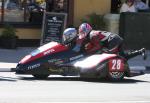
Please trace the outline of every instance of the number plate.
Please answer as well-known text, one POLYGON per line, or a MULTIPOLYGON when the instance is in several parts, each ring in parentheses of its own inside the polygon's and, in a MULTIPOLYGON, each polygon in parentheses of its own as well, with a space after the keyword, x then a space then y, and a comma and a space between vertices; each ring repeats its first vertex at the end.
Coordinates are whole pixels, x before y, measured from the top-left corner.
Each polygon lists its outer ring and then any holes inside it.
POLYGON ((116 59, 118 58, 114 59, 111 59, 109 62, 109 71, 114 72, 119 72, 117 71, 122 72, 124 71, 124 60, 120 59, 116 59))

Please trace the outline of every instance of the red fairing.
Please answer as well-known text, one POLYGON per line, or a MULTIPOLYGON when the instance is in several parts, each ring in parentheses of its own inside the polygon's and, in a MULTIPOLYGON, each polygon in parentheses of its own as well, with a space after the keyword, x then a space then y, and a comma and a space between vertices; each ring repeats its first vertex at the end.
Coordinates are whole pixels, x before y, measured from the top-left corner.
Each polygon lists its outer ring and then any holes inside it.
POLYGON ((19 63, 19 64, 23 64, 29 61, 31 57, 31 55, 28 55, 24 57, 19 63))
POLYGON ((51 42, 51 43, 46 44, 42 46, 37 49, 38 53, 37 54, 33 53, 31 53, 31 54, 24 57, 19 63, 23 64, 34 60, 45 56, 48 55, 55 54, 53 53, 61 52, 69 49, 68 48, 68 47, 65 46, 61 44, 55 42, 51 42))
POLYGON ((102 46, 101 46, 99 42, 100 42, 99 38, 95 37, 94 36, 91 40, 91 42, 87 44, 85 50, 86 48, 87 53, 92 53, 96 51, 101 49, 102 48, 104 47, 102 46))

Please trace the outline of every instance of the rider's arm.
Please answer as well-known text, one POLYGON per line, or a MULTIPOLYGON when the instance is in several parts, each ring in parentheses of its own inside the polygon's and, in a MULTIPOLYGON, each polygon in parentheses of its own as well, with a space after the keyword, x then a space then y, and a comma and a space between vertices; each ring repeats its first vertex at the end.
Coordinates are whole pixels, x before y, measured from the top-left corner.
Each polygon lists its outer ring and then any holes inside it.
MULTIPOLYGON (((104 47, 102 45, 100 45, 100 40, 99 37, 95 36, 92 37, 91 40, 90 40, 91 42, 89 43, 90 46, 89 46, 90 48, 88 48, 86 51, 87 51, 87 53, 93 53, 99 50, 101 50, 104 47)), ((88 47, 88 46, 87 47, 88 47)))
POLYGON ((75 46, 72 50, 76 52, 80 52, 81 51, 81 47, 83 44, 84 38, 80 39, 79 37, 78 39, 77 37, 75 46))

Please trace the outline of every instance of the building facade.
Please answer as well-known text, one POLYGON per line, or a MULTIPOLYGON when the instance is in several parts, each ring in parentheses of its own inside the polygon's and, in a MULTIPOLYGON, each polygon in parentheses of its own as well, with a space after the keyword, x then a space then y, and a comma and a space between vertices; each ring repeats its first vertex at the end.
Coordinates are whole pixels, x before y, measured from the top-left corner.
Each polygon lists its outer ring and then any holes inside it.
POLYGON ((117 13, 120 4, 120 0, 0 0, 0 31, 2 30, 4 25, 8 23, 14 26, 17 30, 17 35, 19 38, 19 40, 20 46, 24 46, 24 44, 28 44, 30 45, 28 46, 33 46, 29 44, 31 43, 33 43, 33 45, 39 43, 39 41, 41 37, 42 26, 43 18, 43 14, 46 10, 48 12, 67 13, 67 27, 73 26, 78 27, 79 25, 82 21, 81 20, 85 18, 88 15, 92 13, 94 13, 102 15, 110 13, 117 13))

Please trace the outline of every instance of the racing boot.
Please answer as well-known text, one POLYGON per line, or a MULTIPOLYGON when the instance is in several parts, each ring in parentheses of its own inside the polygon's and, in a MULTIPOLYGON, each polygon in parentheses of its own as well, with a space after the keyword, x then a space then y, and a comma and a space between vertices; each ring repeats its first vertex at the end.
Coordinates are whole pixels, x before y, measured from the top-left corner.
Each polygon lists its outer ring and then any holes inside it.
POLYGON ((147 59, 146 50, 147 49, 143 48, 139 50, 140 54, 142 54, 144 60, 146 60, 147 59))
POLYGON ((141 48, 143 49, 132 51, 133 52, 128 52, 126 55, 127 60, 137 56, 140 55, 142 55, 144 60, 146 60, 147 56, 145 52, 146 52, 146 49, 145 48, 141 48))

